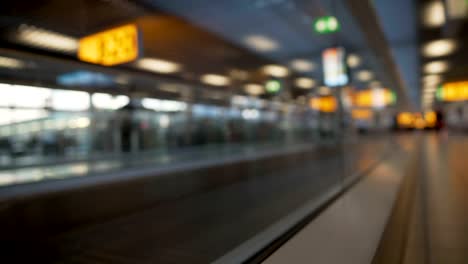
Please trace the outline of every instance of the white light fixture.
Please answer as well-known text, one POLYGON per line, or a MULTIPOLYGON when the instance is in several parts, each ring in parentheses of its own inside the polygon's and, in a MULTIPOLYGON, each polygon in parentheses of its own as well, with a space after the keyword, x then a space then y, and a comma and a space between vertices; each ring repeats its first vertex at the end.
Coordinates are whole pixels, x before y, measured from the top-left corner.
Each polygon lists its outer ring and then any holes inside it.
POLYGON ((282 78, 288 76, 289 72, 289 70, 285 67, 278 65, 267 65, 263 67, 263 72, 268 75, 279 78, 282 78))
POLYGON ((427 27, 433 28, 442 26, 446 21, 445 10, 445 8, 443 2, 439 0, 438 0, 427 3, 423 11, 423 24, 427 27))
POLYGON ((128 104, 130 101, 129 97, 125 95, 120 95, 114 96, 109 94, 101 93, 93 93, 91 99, 92 103, 94 107, 101 109, 107 109, 116 110, 121 108, 128 104))
POLYGON ((358 67, 361 63, 361 58, 357 55, 353 54, 349 54, 347 58, 347 63, 350 68, 354 68, 358 67))
POLYGON ((15 59, 7 57, 1 57, 0 55, 0 67, 10 68, 14 69, 23 68, 25 65, 22 61, 15 59))
POLYGON ((356 77, 359 81, 363 82, 370 81, 373 77, 373 76, 372 72, 371 72, 367 70, 363 70, 359 71, 356 75, 356 77))
POLYGON ((40 48, 68 53, 75 53, 78 47, 78 42, 75 38, 62 34, 33 26, 25 25, 21 25, 18 29, 16 36, 16 40, 24 44, 40 48))
POLYGON ((310 72, 314 70, 316 66, 315 65, 315 64, 307 60, 303 59, 295 59, 290 62, 290 66, 295 70, 299 72, 310 72))
POLYGON ((244 109, 241 114, 244 119, 250 120, 259 118, 260 114, 258 110, 254 109, 244 109))
POLYGON ((246 84, 244 87, 245 92, 251 95, 255 95, 255 96, 263 94, 265 91, 263 86, 258 84, 250 83, 252 84, 246 84))
POLYGON ((295 85, 300 88, 305 89, 310 89, 314 87, 316 83, 313 79, 303 77, 301 78, 297 78, 295 81, 295 85))
POLYGON ((144 58, 139 60, 136 62, 137 67, 147 70, 159 73, 167 74, 174 73, 179 71, 181 67, 179 64, 169 61, 160 59, 148 58, 144 58))
POLYGON ((201 77, 201 81, 206 84, 216 86, 225 86, 230 84, 230 81, 228 77, 222 75, 212 74, 206 74, 201 77))
POLYGON ((457 47, 456 41, 452 39, 442 39, 438 40, 432 41, 424 45, 422 51, 423 55, 427 57, 438 57, 445 56, 449 55, 454 52, 457 47))
POLYGON ((275 41, 265 36, 261 35, 250 35, 245 38, 244 41, 248 46, 258 51, 263 52, 269 52, 277 50, 279 48, 279 44, 275 41))
POLYGON ((143 98, 141 101, 142 106, 147 109, 150 109, 156 111, 173 112, 182 111, 186 110, 187 106, 187 104, 183 102, 170 100, 163 100, 151 98, 143 98))
POLYGON ((430 74, 437 74, 445 72, 449 69, 449 63, 445 61, 432 61, 434 62, 427 63, 424 67, 424 72, 430 74))
POLYGON ((51 89, 51 96, 50 105, 53 109, 61 111, 84 111, 89 109, 90 105, 90 98, 89 93, 81 91, 61 90, 51 89))
POLYGON ((440 75, 436 75, 435 74, 431 75, 427 75, 423 77, 422 81, 423 81, 425 85, 435 85, 439 84, 442 80, 442 77, 440 75))

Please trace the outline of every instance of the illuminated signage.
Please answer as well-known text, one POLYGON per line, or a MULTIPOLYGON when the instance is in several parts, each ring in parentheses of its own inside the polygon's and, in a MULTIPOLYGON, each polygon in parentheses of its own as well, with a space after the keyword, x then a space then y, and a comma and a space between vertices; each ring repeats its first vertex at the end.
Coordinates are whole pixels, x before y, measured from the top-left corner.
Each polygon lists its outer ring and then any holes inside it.
POLYGON ((276 93, 280 91, 282 86, 280 81, 278 80, 272 79, 274 80, 268 80, 265 84, 265 88, 268 93, 276 93))
POLYGON ((347 73, 347 69, 345 61, 345 50, 342 48, 328 48, 323 53, 324 76, 325 84, 330 87, 342 86, 347 84, 349 80, 348 74, 347 73))
POLYGON ((66 86, 76 86, 93 87, 97 86, 101 87, 110 86, 114 84, 114 80, 112 76, 97 72, 83 71, 80 70, 62 74, 57 77, 57 83, 66 86))
POLYGON ((139 39, 137 26, 133 24, 129 24, 94 34, 83 38, 79 40, 78 58, 83 61, 95 64, 109 66, 126 63, 133 61, 139 57, 139 39))
POLYGON ((311 98, 310 103, 310 108, 321 112, 330 113, 335 112, 337 108, 337 102, 335 97, 331 96, 327 96, 323 97, 311 98))
POLYGON ((339 22, 337 18, 333 16, 325 16, 319 18, 314 21, 314 31, 319 34, 326 34, 338 32, 340 30, 340 26, 339 22))
POLYGON ((370 90, 365 90, 357 92, 354 96, 354 105, 358 107, 365 107, 382 108, 389 105, 394 104, 396 100, 396 96, 391 90, 387 89, 368 89, 370 90))
POLYGON ((444 101, 451 102, 468 100, 468 81, 464 81, 460 82, 456 82, 446 83, 440 87, 438 88, 437 93, 436 95, 439 100, 444 101))

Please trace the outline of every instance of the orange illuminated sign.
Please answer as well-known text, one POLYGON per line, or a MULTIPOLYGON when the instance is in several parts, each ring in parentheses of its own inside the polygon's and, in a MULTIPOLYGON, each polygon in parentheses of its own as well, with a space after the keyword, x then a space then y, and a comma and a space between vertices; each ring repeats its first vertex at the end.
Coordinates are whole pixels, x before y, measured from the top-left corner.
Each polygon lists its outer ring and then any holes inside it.
POLYGON ((393 104, 395 100, 392 92, 388 89, 370 89, 356 92, 354 99, 354 106, 359 107, 370 107, 381 108, 393 104))
POLYGON ((444 84, 443 86, 439 88, 437 96, 440 99, 444 101, 452 102, 457 101, 463 101, 468 100, 468 81, 464 81, 462 82, 453 82, 444 84))
POLYGON ((328 113, 335 112, 337 108, 337 102, 334 96, 325 96, 325 97, 313 98, 310 101, 310 107, 315 110, 317 110, 321 112, 326 112, 328 113))
POLYGON ((78 58, 83 61, 91 63, 109 66, 131 62, 139 57, 139 39, 137 26, 133 24, 129 24, 101 32, 83 38, 79 40, 78 58))

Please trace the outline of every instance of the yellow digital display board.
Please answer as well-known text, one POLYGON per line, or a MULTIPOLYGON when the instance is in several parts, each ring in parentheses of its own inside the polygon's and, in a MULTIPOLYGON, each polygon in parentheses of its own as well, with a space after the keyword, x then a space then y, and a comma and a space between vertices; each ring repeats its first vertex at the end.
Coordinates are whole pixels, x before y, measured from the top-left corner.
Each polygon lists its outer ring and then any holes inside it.
POLYGON ((461 82, 456 82, 446 83, 442 86, 441 86, 437 92, 437 95, 438 99, 449 102, 461 101, 465 101, 468 100, 468 81, 463 81, 461 82))
POLYGON ((310 101, 310 107, 315 110, 317 110, 321 112, 331 113, 336 111, 337 107, 337 102, 335 97, 331 96, 326 96, 324 97, 312 98, 310 101))
POLYGON ((139 35, 137 26, 134 24, 130 24, 118 27, 87 36, 79 40, 78 58, 83 61, 95 64, 98 64, 106 66, 111 66, 131 62, 139 57, 139 35))

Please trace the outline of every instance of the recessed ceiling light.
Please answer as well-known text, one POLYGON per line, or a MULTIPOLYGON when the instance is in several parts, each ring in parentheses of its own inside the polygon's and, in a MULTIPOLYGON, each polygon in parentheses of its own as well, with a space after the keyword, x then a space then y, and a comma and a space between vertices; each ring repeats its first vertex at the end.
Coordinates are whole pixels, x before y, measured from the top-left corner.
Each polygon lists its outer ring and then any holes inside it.
POLYGON ((373 77, 373 76, 372 72, 371 72, 367 70, 363 70, 359 71, 356 75, 356 77, 359 81, 363 82, 370 81, 373 77))
POLYGON ((354 68, 358 67, 361 63, 361 58, 357 55, 353 54, 349 54, 347 59, 347 63, 350 68, 354 68))
POLYGON ((212 74, 206 74, 201 77, 201 80, 203 83, 215 86, 225 86, 230 84, 230 81, 228 77, 222 75, 212 74))
POLYGON ((167 74, 172 73, 174 73, 180 70, 180 65, 176 63, 169 61, 160 59, 148 58, 144 58, 139 60, 136 62, 137 67, 147 70, 159 73, 167 74))
POLYGON ((437 74, 442 73, 447 71, 449 67, 449 63, 445 61, 435 61, 433 62, 427 63, 424 67, 424 72, 430 74, 437 74))
POLYGON ((22 68, 26 65, 21 61, 17 59, 6 57, 0 57, 0 67, 11 68, 15 69, 22 68))
POLYGON ((247 36, 244 40, 245 43, 252 48, 258 51, 263 52, 269 52, 277 50, 279 48, 279 44, 275 41, 265 36, 259 35, 250 35, 252 36, 247 36))
POLYGON ((285 67, 278 65, 267 65, 263 67, 263 72, 268 75, 279 78, 285 77, 289 74, 289 70, 285 67))
POLYGON ((78 46, 78 42, 75 38, 62 34, 33 26, 21 25, 18 29, 16 36, 16 40, 27 45, 45 49, 70 53, 76 52, 78 46))
POLYGON ((252 95, 260 95, 264 93, 265 91, 263 86, 258 84, 250 83, 252 84, 246 84, 244 87, 245 92, 252 95))
POLYGON ((424 45, 422 51, 424 56, 429 57, 437 57, 446 56, 454 52, 457 46, 456 41, 451 39, 442 39, 438 40, 432 41, 424 45))
POLYGON ((305 89, 310 89, 314 87, 315 85, 315 81, 313 79, 307 78, 301 77, 303 78, 297 78, 295 81, 295 85, 300 88, 305 89))
POLYGON ((301 59, 295 59, 290 62, 291 67, 295 70, 299 72, 310 72, 314 70, 316 66, 315 65, 315 64, 307 60, 301 59))
POLYGON ((427 75, 422 78, 422 82, 423 81, 425 85, 435 85, 439 84, 442 80, 442 77, 440 75, 436 75, 435 74, 431 75, 427 75))
POLYGON ((438 1, 433 1, 426 4, 423 11, 423 24, 427 27, 439 27, 443 25, 446 21, 445 10, 444 5, 442 1, 436 0, 438 1))

